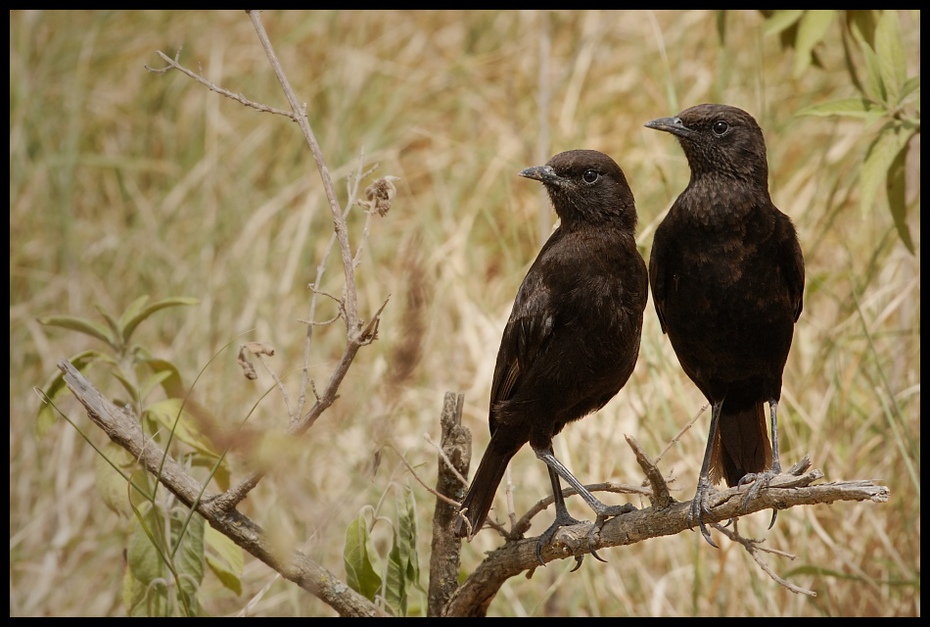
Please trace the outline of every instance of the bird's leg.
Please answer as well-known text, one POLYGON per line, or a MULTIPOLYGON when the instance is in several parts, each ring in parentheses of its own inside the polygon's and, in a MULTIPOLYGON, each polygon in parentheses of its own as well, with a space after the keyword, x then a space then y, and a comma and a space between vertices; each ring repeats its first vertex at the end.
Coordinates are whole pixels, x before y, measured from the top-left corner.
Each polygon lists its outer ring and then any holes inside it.
MULTIPOLYGON (((608 518, 634 511, 635 507, 629 504, 609 506, 601 502, 557 459, 550 446, 545 448, 534 448, 537 457, 547 464, 556 502, 556 520, 553 524, 541 537, 540 542, 545 545, 559 527, 580 522, 571 517, 565 507, 559 481, 559 477, 565 480, 588 504, 596 515, 594 526, 588 536, 589 550, 595 558, 601 561, 606 561, 599 557, 593 548, 596 544, 596 537, 601 528, 608 518), (562 511, 558 507, 560 500, 562 511)), ((537 557, 541 546, 537 545, 537 557)))
MULTIPOLYGON (((749 502, 760 490, 769 486, 772 479, 782 473, 779 456, 777 428, 777 410, 778 400, 769 400, 772 438, 772 451, 773 459, 771 469, 760 473, 749 473, 739 480, 738 487, 752 482, 753 484, 743 502, 744 509, 749 502)), ((770 530, 774 525, 777 515, 777 509, 773 509, 773 512, 769 527, 770 530)))
POLYGON ((550 527, 539 537, 536 547, 536 555, 539 562, 545 566, 541 553, 542 547, 549 543, 557 530, 562 527, 582 523, 580 521, 571 516, 567 509, 560 483, 559 476, 550 468, 548 468, 556 512, 556 518, 550 527))
POLYGON ((715 548, 719 548, 711 538, 708 530, 703 520, 703 514, 708 511, 706 504, 706 498, 713 489, 709 477, 709 469, 712 452, 713 444, 717 436, 718 423, 723 401, 717 401, 712 404, 712 415, 707 444, 698 482, 696 493, 691 503, 688 516, 689 527, 693 529, 695 520, 697 520, 701 533, 706 541, 715 548))

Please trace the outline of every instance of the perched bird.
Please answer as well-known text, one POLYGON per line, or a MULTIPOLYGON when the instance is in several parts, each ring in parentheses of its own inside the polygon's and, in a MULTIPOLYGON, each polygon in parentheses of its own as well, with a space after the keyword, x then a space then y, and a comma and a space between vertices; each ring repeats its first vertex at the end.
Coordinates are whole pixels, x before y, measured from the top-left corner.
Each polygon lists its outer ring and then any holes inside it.
POLYGON ((547 464, 556 508, 556 519, 538 541, 536 551, 541 562, 541 549, 560 527, 578 523, 566 509, 559 478, 574 488, 597 514, 596 529, 608 518, 633 510, 632 505, 609 506, 596 499, 553 454, 552 439, 568 424, 602 408, 627 382, 637 360, 648 287, 647 269, 633 239, 637 220, 633 194, 620 167, 607 155, 593 150, 573 150, 554 155, 546 165, 525 169, 518 174, 542 182, 561 222, 540 251, 520 287, 502 337, 492 381, 489 417, 491 438, 463 502, 456 534, 471 537, 483 524, 509 461, 527 441, 539 459, 547 464))
POLYGON ((703 104, 687 109, 677 116, 652 120, 644 126, 676 135, 691 169, 691 180, 656 230, 649 263, 650 284, 657 314, 685 373, 705 395, 712 407, 710 432, 696 492, 689 511, 690 522, 698 521, 703 536, 714 546, 703 520, 706 497, 721 478, 731 487, 755 481, 754 491, 766 486, 781 470, 778 453, 777 414, 783 375, 796 323, 802 310, 805 269, 801 247, 792 221, 774 205, 769 195, 766 149, 762 132, 755 119, 743 110, 721 104, 703 104), (767 433, 764 403, 770 405, 771 445, 767 433))

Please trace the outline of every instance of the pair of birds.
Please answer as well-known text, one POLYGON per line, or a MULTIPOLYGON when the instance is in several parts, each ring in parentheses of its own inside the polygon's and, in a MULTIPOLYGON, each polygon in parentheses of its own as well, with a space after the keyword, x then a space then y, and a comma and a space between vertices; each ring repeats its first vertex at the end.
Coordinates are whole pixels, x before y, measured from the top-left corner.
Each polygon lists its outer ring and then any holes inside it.
POLYGON ((773 204, 769 194, 766 151, 762 131, 753 117, 737 107, 702 103, 675 116, 653 120, 645 126, 675 135, 691 168, 691 180, 656 231, 648 269, 635 244, 636 211, 633 194, 621 169, 608 155, 588 149, 558 153, 547 164, 522 170, 520 175, 543 183, 561 223, 544 245, 520 287, 502 337, 492 382, 489 419, 491 438, 463 502, 455 533, 470 537, 482 526, 511 457, 527 442, 547 466, 556 508, 555 522, 538 538, 537 558, 559 528, 577 523, 565 506, 560 479, 571 485, 596 513, 596 529, 609 518, 634 509, 631 505, 608 506, 593 496, 553 454, 552 440, 566 425, 603 407, 628 381, 638 356, 648 282, 663 332, 667 334, 683 369, 712 405, 710 433, 689 520, 714 547, 703 519, 712 485, 724 479, 729 487, 752 482, 764 486, 781 471, 778 452, 777 411, 784 369, 797 320, 802 310, 805 265, 793 222, 773 204), (771 444, 768 437, 764 404, 770 406, 771 444))

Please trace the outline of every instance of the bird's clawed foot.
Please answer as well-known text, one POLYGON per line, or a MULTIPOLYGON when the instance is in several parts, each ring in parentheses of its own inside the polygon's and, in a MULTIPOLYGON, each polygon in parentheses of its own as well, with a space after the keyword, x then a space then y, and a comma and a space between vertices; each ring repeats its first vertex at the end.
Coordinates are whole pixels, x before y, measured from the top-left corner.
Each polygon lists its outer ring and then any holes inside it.
MULTIPOLYGON (((739 480, 738 487, 751 483, 752 484, 743 501, 743 509, 747 508, 749 503, 761 490, 766 489, 770 486, 772 480, 780 474, 780 468, 774 468, 770 470, 758 473, 748 473, 739 480)), ((772 517, 768 528, 770 529, 774 526, 777 516, 777 509, 772 509, 772 517)))
MULTIPOLYGON (((567 511, 557 511, 555 519, 550 527, 538 537, 536 548, 536 556, 541 565, 546 566, 545 562, 542 557, 541 553, 544 546, 550 543, 556 532, 562 527, 580 524, 583 522, 576 519, 568 514, 567 511)), ((580 567, 580 561, 574 570, 580 567)))
POLYGON ((719 548, 717 544, 713 541, 705 524, 702 516, 710 511, 705 502, 712 491, 712 487, 708 478, 703 476, 699 478, 697 490, 694 498, 691 503, 688 516, 688 521, 689 527, 693 529, 696 520, 705 540, 714 548, 719 548))
MULTIPOLYGON (((606 506, 598 512, 596 519, 587 537, 588 541, 588 550, 593 557, 602 562, 608 561, 597 555, 596 548, 599 542, 600 530, 608 519, 637 510, 631 503, 617 506, 606 506)), ((541 554, 543 547, 550 543, 560 528, 584 523, 565 513, 557 513, 556 519, 548 529, 540 535, 536 545, 536 555, 539 563, 546 566, 541 554)), ((584 555, 580 555, 575 557, 577 563, 571 573, 581 567, 584 555)))
POLYGON ((588 534, 588 543, 589 551, 594 558, 602 562, 606 563, 607 560, 603 559, 597 554, 595 549, 599 542, 599 537, 601 529, 608 519, 622 515, 636 510, 635 505, 627 504, 612 506, 606 506, 598 512, 596 519, 591 529, 588 534))

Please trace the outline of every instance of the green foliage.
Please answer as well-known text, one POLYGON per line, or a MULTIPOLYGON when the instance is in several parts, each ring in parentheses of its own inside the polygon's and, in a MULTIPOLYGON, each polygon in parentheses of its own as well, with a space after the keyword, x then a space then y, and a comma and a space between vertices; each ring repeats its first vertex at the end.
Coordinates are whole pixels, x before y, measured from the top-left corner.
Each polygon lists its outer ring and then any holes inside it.
POLYGON ((216 531, 208 524, 205 530, 205 558, 208 566, 226 588, 232 591, 237 595, 241 595, 242 591, 241 578, 244 566, 244 555, 242 549, 228 537, 216 531))
MULTIPOLYGON (((173 496, 157 497, 157 482, 122 447, 108 443, 97 450, 96 485, 101 500, 112 512, 133 514, 123 586, 123 600, 129 614, 135 616, 201 615, 202 610, 198 595, 206 562, 226 588, 241 594, 242 551, 225 536, 212 531, 200 515, 184 508, 175 507, 173 496)), ((70 361, 82 372, 95 362, 107 366, 127 396, 146 433, 168 448, 174 442, 185 447, 184 459, 193 466, 205 467, 222 488, 229 487, 229 467, 224 458, 198 426, 202 422, 189 411, 187 393, 177 368, 170 362, 152 357, 147 349, 130 342, 139 325, 157 312, 170 307, 197 304, 194 298, 169 298, 150 303, 147 296, 138 297, 119 318, 98 307, 106 325, 77 316, 51 316, 38 319, 41 324, 72 330, 104 342, 110 352, 87 350, 72 357, 70 361), (146 401, 158 387, 167 397, 151 402, 146 401)), ((40 437, 46 435, 54 423, 55 402, 67 389, 60 373, 50 378, 42 390, 46 402, 41 404, 36 417, 36 432, 40 437)))
MULTIPOLYGON (((123 386, 138 415, 141 411, 143 401, 156 386, 165 382, 177 369, 158 360, 153 360, 145 349, 130 342, 139 324, 158 311, 170 307, 197 304, 197 299, 184 297, 163 299, 147 305, 149 297, 144 295, 134 300, 119 319, 99 306, 98 311, 105 321, 106 326, 86 318, 67 315, 56 315, 39 318, 38 322, 44 325, 62 328, 90 336, 106 344, 110 350, 109 354, 94 350, 82 351, 69 360, 82 372, 94 362, 102 362, 109 366, 112 374, 123 386), (148 377, 140 382, 136 377, 147 373, 148 377), (142 372, 136 372, 137 366, 142 366, 142 372)), ((45 403, 40 407, 36 423, 37 434, 41 436, 45 434, 53 421, 52 403, 45 403)), ((42 390, 44 396, 52 401, 56 400, 65 389, 61 372, 52 376, 42 390)))
MULTIPOLYGON (((878 127, 870 140, 860 171, 860 207, 867 212, 873 210, 879 190, 883 187, 894 223, 902 242, 913 255, 916 248, 907 223, 908 206, 905 192, 906 161, 909 143, 920 133, 920 75, 908 77, 907 56, 903 46, 897 12, 893 10, 880 11, 847 11, 841 26, 846 64, 853 86, 860 92, 857 97, 841 98, 807 107, 797 113, 802 116, 831 116, 856 118, 878 127), (865 81, 860 80, 857 64, 865 65, 865 81), (854 55, 848 39, 852 40, 860 55, 854 55)), ((795 49, 795 74, 799 75, 808 69, 814 57, 815 47, 823 43, 838 11, 794 11, 772 11, 767 23, 767 32, 792 33, 793 38, 781 42, 795 49)))
POLYGON ((126 554, 127 566, 124 576, 123 599, 130 616, 196 616, 202 613, 197 593, 204 576, 204 531, 206 524, 203 518, 184 509, 174 507, 168 515, 161 507, 133 508, 135 518, 126 554))
POLYGON ((343 555, 347 582, 352 588, 373 601, 382 600, 387 609, 395 616, 404 616, 421 614, 422 603, 412 610, 409 606, 411 590, 422 591, 416 546, 417 530, 415 500, 413 490, 408 487, 403 487, 403 496, 397 504, 398 512, 397 519, 392 522, 392 545, 385 560, 375 550, 371 533, 374 523, 381 519, 376 517, 370 525, 363 510, 347 527, 343 555))
POLYGON ((370 600, 374 600, 381 590, 383 582, 376 566, 377 554, 375 550, 364 513, 360 513, 357 518, 350 523, 346 530, 343 556, 347 582, 352 588, 370 600))
MULTIPOLYGON (((35 423, 35 432, 38 437, 44 437, 57 421, 55 406, 60 397, 68 391, 61 372, 55 372, 41 389, 44 401, 40 404, 35 423)), ((83 373, 89 365, 99 360, 106 361, 113 365, 117 364, 107 356, 96 351, 89 350, 81 352, 71 357, 70 361, 78 371, 83 373)))

